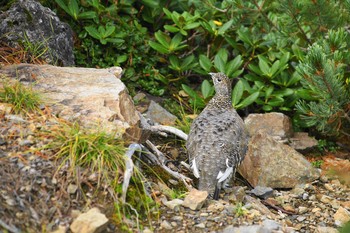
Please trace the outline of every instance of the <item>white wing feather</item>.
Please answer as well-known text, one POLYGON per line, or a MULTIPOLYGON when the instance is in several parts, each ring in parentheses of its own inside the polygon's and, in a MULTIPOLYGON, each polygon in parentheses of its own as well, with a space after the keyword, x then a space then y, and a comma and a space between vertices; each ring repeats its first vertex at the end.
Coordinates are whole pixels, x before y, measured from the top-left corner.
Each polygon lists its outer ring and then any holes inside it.
POLYGON ((193 171, 194 176, 197 178, 199 178, 200 177, 198 167, 197 169, 197 165, 195 159, 195 157, 192 162, 192 166, 191 167, 193 171))

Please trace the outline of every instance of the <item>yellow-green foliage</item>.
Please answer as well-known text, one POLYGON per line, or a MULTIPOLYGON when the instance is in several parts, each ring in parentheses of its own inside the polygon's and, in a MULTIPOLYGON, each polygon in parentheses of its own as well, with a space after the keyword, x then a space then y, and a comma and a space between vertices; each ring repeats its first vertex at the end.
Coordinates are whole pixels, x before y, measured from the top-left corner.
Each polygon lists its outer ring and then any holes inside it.
MULTIPOLYGON (((47 147, 57 152, 56 157, 61 163, 60 169, 68 162, 72 174, 76 176, 75 169, 78 166, 90 169, 92 173, 98 174, 98 186, 102 183, 110 187, 111 194, 115 197, 120 197, 122 190, 122 184, 121 179, 124 173, 125 167, 125 153, 126 149, 121 139, 115 138, 115 136, 102 131, 89 130, 82 127, 77 123, 72 124, 65 124, 52 132, 53 142, 47 147)), ((127 227, 123 220, 126 217, 136 218, 137 222, 145 217, 149 220, 149 224, 151 224, 152 213, 151 209, 155 204, 152 199, 147 193, 146 188, 147 180, 136 165, 134 169, 127 192, 126 201, 125 205, 119 199, 114 203, 115 207, 114 221, 122 226, 127 227)))
POLYGON ((39 110, 39 106, 43 102, 39 93, 33 90, 31 86, 27 87, 18 81, 10 81, 4 77, 1 77, 0 94, 0 102, 8 103, 13 105, 13 110, 16 114, 21 112, 23 113, 27 112, 31 112, 39 110))

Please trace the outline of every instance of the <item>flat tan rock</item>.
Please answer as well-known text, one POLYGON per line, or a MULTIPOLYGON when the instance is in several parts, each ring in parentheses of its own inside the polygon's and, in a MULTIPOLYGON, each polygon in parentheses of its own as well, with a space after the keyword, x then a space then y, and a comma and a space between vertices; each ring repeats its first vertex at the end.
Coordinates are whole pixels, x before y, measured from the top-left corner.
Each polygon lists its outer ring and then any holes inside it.
POLYGON ((206 191, 201 191, 196 189, 192 189, 189 193, 185 198, 183 203, 181 204, 185 207, 187 207, 193 210, 197 210, 201 209, 206 200, 208 196, 208 192, 206 191))
POLYGON ((80 215, 74 220, 70 227, 70 230, 74 233, 98 233, 103 232, 108 222, 108 220, 104 214, 100 213, 100 210, 97 208, 92 208, 87 212, 80 215))
POLYGON ((122 136, 130 141, 139 141, 142 135, 139 125, 140 120, 132 100, 128 93, 127 89, 120 79, 122 72, 121 67, 113 67, 105 69, 84 68, 70 67, 61 67, 46 65, 21 64, 3 67, 0 71, 0 74, 4 74, 10 78, 16 78, 25 84, 32 84, 34 89, 38 90, 43 96, 47 103, 59 117, 72 121, 79 121, 85 126, 95 129, 103 130, 108 132, 113 133, 117 136, 122 136))

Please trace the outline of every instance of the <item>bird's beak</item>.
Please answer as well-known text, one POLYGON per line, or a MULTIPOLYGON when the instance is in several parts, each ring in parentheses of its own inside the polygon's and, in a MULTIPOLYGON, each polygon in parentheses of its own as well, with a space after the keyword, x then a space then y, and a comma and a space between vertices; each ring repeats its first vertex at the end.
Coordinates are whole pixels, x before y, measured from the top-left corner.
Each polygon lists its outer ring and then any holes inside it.
POLYGON ((213 76, 215 73, 209 73, 209 75, 213 76))

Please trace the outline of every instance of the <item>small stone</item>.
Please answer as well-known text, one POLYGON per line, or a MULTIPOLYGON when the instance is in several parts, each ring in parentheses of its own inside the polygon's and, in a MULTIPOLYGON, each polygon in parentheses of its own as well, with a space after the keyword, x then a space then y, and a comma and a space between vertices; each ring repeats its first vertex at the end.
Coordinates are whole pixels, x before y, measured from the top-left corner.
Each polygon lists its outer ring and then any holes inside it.
POLYGON ((327 183, 323 185, 325 186, 324 187, 329 191, 333 192, 334 190, 334 189, 331 184, 327 183))
POLYGON ((251 194, 252 192, 255 196, 265 199, 269 197, 273 194, 273 189, 270 187, 256 186, 255 188, 251 190, 251 194))
POLYGON ((195 227, 203 229, 206 227, 205 224, 206 223, 201 223, 196 225, 195 226, 195 227))
POLYGON ((80 215, 76 218, 70 226, 70 230, 74 233, 83 233, 81 232, 88 233, 103 232, 106 226, 107 226, 108 220, 104 214, 100 213, 100 210, 97 208, 92 208, 87 212, 80 215))
POLYGON ((143 231, 143 233, 153 233, 153 231, 146 227, 143 231))
POLYGON ((201 217, 205 217, 209 216, 209 213, 205 212, 201 213, 200 214, 201 217))
POLYGON ((75 194, 78 188, 78 186, 73 184, 69 184, 67 188, 67 192, 70 194, 75 194))
POLYGON ((163 204, 169 208, 173 210, 178 206, 182 205, 184 201, 180 199, 174 199, 170 201, 165 201, 163 204))
POLYGON ((294 212, 292 213, 296 212, 294 207, 289 204, 285 204, 281 206, 285 209, 284 210, 291 212, 294 212))
POLYGON ((339 207, 337 211, 334 215, 333 218, 334 216, 335 223, 337 226, 341 226, 349 221, 350 221, 350 212, 344 208, 343 207, 339 207))
POLYGON ((25 123, 28 122, 21 117, 17 115, 7 115, 6 114, 5 119, 11 121, 15 123, 25 123))
POLYGON ((303 222, 306 218, 305 216, 298 216, 297 219, 299 222, 303 222))
POLYGON ((183 219, 183 217, 181 216, 175 216, 171 219, 174 221, 182 221, 183 219))
POLYGON ((330 197, 326 195, 322 195, 320 199, 321 202, 327 204, 331 203, 333 199, 330 197))
POLYGON ((30 140, 26 139, 22 140, 19 141, 19 146, 29 146, 34 144, 34 142, 30 140))
POLYGON ((163 220, 160 225, 163 229, 169 230, 173 229, 173 228, 169 222, 165 220, 163 220))
POLYGON ((209 205, 207 209, 208 212, 220 212, 224 209, 224 205, 220 202, 216 201, 218 202, 215 202, 209 205))
POLYGON ((345 208, 350 209, 350 201, 345 201, 341 203, 341 207, 342 206, 345 208))
POLYGON ((308 210, 308 208, 303 206, 299 206, 298 208, 298 212, 299 214, 303 214, 307 212, 308 210))
POLYGON ((234 196, 235 194, 236 202, 243 202, 244 198, 246 194, 245 192, 245 188, 241 186, 237 186, 239 187, 235 187, 234 186, 233 191, 234 196))
POLYGON ((208 196, 208 192, 206 191, 200 191, 196 189, 192 189, 189 193, 185 198, 183 203, 181 204, 185 207, 187 207, 193 210, 197 210, 201 209, 206 200, 208 196))
POLYGON ((82 214, 81 211, 77 210, 74 210, 74 208, 71 212, 71 217, 74 219, 78 217, 78 216, 82 214))
POLYGON ((67 227, 59 225, 57 229, 49 233, 66 233, 67 229, 67 227))
POLYGON ((177 227, 178 224, 175 222, 171 222, 171 226, 173 227, 177 227))
POLYGON ((146 98, 146 94, 145 94, 141 92, 139 93, 137 93, 133 98, 134 101, 138 102, 146 98))
POLYGON ((321 180, 319 181, 322 181, 324 183, 328 182, 328 177, 324 175, 321 175, 319 179, 321 180))

